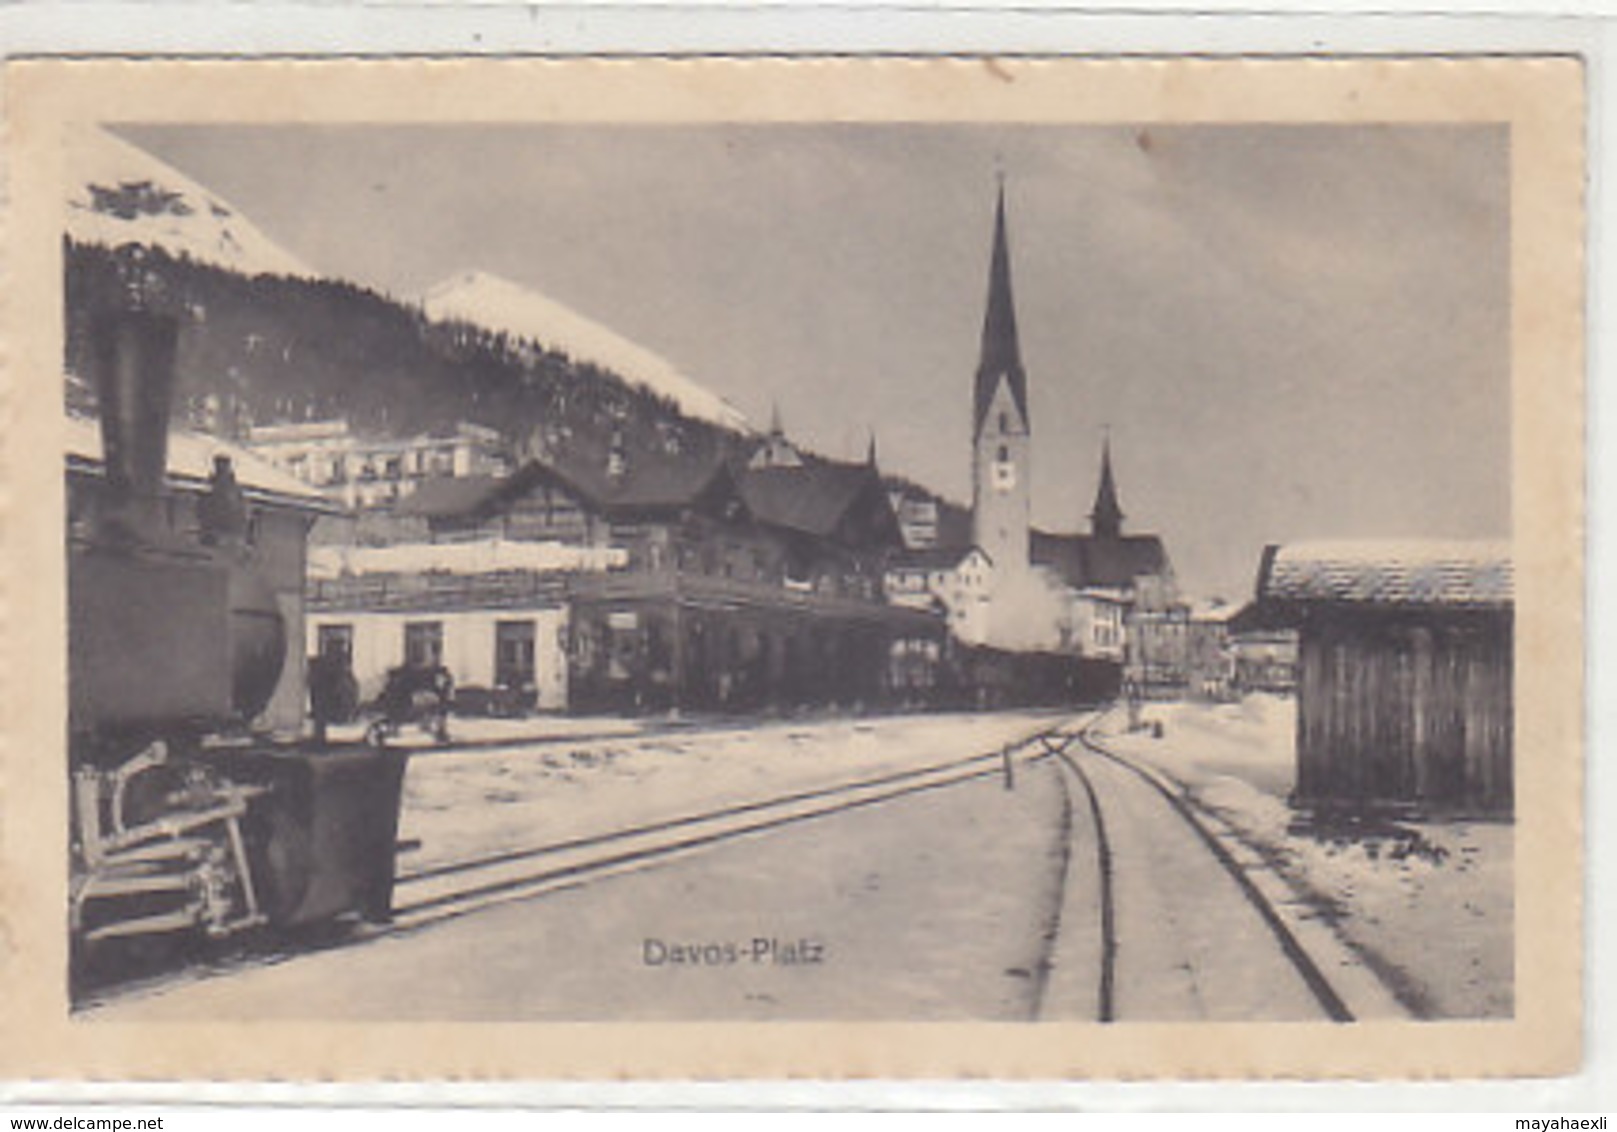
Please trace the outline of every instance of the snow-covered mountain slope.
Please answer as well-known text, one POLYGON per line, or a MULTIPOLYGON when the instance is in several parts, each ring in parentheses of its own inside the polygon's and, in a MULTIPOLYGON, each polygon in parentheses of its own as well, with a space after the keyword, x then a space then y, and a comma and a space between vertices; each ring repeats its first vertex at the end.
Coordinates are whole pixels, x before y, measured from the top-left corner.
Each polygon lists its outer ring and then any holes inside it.
POLYGON ((150 154, 100 128, 85 127, 69 137, 65 152, 68 190, 67 230, 76 242, 114 247, 129 243, 145 245, 250 276, 262 274, 314 277, 318 274, 275 243, 227 202, 150 154))
POLYGON ((674 401, 684 414, 737 430, 751 430, 746 418, 735 406, 678 371, 669 361, 549 297, 487 272, 468 271, 441 282, 426 293, 422 301, 428 316, 438 320, 458 320, 525 339, 614 373, 625 380, 674 401))

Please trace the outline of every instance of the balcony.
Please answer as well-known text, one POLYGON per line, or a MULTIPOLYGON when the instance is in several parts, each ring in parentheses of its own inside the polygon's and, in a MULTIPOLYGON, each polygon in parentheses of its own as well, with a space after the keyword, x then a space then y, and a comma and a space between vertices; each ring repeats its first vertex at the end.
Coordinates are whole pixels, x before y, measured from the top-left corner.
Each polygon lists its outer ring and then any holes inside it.
POLYGON ((308 579, 305 590, 310 612, 369 611, 447 611, 477 608, 510 608, 560 605, 566 598, 566 582, 562 576, 526 570, 473 574, 427 573, 364 574, 327 579, 308 579))

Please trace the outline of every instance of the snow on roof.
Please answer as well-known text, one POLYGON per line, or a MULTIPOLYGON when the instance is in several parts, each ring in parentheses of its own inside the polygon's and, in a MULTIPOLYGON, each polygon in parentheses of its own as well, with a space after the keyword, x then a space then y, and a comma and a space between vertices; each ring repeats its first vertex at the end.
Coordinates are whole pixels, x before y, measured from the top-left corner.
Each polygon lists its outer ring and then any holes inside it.
MULTIPOLYGON (((292 505, 336 512, 341 509, 324 494, 247 449, 217 437, 181 430, 171 430, 168 438, 167 477, 172 486, 197 490, 207 485, 211 477, 215 455, 229 456, 238 483, 245 493, 292 505)), ((77 463, 99 472, 104 462, 100 423, 92 418, 70 415, 64 421, 65 453, 70 464, 77 463)))
POLYGON ((75 241, 112 247, 133 243, 161 248, 167 252, 252 275, 267 274, 313 277, 318 274, 278 245, 226 201, 152 155, 98 127, 88 126, 73 130, 66 148, 68 172, 67 230, 75 241))
POLYGON ((353 436, 353 430, 345 419, 324 420, 258 425, 251 426, 250 443, 254 445, 307 441, 314 439, 345 438, 353 436))
POLYGON ((621 568, 627 564, 627 551, 621 548, 580 546, 551 542, 536 542, 490 539, 440 544, 417 543, 375 547, 359 547, 339 545, 311 546, 308 557, 308 573, 310 578, 329 579, 346 575, 428 573, 473 575, 512 571, 543 573, 572 572, 598 572, 621 568))
POLYGON ((1338 602, 1390 605, 1429 605, 1483 608, 1509 607, 1513 599, 1513 570, 1508 541, 1367 540, 1295 543, 1275 548, 1259 582, 1260 597, 1285 601, 1338 602))
POLYGON ((1190 619, 1196 622, 1217 624, 1230 622, 1243 608, 1237 604, 1216 599, 1202 601, 1193 601, 1190 606, 1190 619))
POLYGON ((424 310, 433 319, 462 321, 530 340, 580 361, 590 362, 656 394, 672 399, 685 414, 741 431, 751 428, 739 409, 679 371, 664 358, 545 295, 484 271, 467 271, 445 280, 427 291, 422 300, 424 310))

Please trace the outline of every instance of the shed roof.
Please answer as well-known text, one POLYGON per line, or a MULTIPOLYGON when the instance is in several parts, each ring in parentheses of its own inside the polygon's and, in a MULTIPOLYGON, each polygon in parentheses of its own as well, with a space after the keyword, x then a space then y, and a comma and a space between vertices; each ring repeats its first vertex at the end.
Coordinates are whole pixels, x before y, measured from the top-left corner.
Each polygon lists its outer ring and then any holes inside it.
MULTIPOLYGON (((215 455, 228 455, 238 484, 246 497, 281 506, 338 514, 343 509, 327 495, 242 446, 214 436, 183 430, 171 430, 168 435, 166 480, 171 488, 201 492, 209 488, 215 455)), ((92 418, 70 414, 64 420, 64 446, 68 468, 97 476, 103 474, 104 460, 100 422, 92 418)))
POLYGON ((1336 603, 1383 606, 1433 606, 1463 608, 1508 608, 1513 603, 1513 568, 1508 541, 1367 540, 1363 541, 1306 542, 1271 547, 1265 553, 1258 584, 1259 600, 1299 603, 1336 603))

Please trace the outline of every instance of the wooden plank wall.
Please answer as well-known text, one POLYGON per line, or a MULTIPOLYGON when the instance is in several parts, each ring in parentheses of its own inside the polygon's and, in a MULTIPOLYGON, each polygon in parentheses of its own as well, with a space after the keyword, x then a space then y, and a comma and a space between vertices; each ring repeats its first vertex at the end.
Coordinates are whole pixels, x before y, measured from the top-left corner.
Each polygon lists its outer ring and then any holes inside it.
POLYGON ((1510 813, 1513 801, 1512 748, 1512 654, 1509 614, 1467 611, 1385 615, 1349 609, 1312 610, 1303 623, 1299 661, 1296 800, 1302 805, 1366 808, 1389 805, 1448 812, 1510 813))

